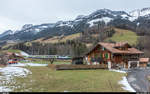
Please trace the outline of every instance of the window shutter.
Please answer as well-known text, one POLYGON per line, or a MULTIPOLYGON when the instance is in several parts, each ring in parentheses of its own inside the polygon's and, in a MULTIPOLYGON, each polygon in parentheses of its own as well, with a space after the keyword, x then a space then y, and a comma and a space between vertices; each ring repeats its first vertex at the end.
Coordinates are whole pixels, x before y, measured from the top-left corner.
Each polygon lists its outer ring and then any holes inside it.
POLYGON ((108 57, 106 52, 105 56, 106 60, 108 57))
POLYGON ((109 54, 107 53, 105 53, 105 58, 108 59, 109 59, 109 54))

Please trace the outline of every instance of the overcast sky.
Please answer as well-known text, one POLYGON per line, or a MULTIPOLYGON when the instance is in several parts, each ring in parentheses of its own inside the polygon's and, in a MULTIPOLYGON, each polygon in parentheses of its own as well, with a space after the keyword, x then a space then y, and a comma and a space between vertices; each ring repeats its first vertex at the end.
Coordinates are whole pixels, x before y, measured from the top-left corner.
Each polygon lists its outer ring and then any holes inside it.
POLYGON ((150 0, 0 0, 0 33, 5 30, 11 29, 16 30, 14 29, 19 29, 25 24, 35 24, 48 23, 52 23, 61 20, 71 20, 75 19, 78 15, 87 15, 99 9, 108 8, 108 9, 117 10, 123 10, 127 12, 137 9, 145 8, 146 7, 150 7, 150 0))

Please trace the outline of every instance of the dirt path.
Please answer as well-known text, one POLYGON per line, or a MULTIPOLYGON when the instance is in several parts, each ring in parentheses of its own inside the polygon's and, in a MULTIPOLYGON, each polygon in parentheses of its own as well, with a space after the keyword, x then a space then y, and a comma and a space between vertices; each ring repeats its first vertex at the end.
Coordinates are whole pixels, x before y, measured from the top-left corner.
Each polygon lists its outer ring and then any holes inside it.
POLYGON ((147 76, 150 75, 150 69, 133 69, 129 71, 128 74, 127 79, 131 86, 138 92, 150 92, 150 81, 148 81, 147 76))

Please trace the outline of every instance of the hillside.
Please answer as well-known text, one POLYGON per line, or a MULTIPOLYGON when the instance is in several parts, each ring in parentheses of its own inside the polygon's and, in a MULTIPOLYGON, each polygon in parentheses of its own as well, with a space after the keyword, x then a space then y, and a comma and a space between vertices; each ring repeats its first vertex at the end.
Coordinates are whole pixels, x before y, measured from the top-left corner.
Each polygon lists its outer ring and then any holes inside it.
POLYGON ((0 51, 2 53, 8 53, 6 52, 12 53, 16 53, 17 54, 25 57, 29 55, 25 52, 21 50, 13 49, 7 49, 9 50, 4 50, 0 51))
POLYGON ((74 34, 66 36, 54 36, 51 38, 42 38, 32 41, 33 42, 47 43, 53 43, 66 42, 68 40, 72 40, 77 38, 80 37, 80 33, 75 33, 77 34, 74 34))
POLYGON ((18 43, 7 43, 3 45, 2 44, 2 49, 5 49, 6 47, 6 49, 10 47, 11 46, 13 46, 17 44, 18 43))
POLYGON ((137 41, 138 37, 135 32, 134 32, 130 30, 121 29, 115 28, 115 32, 116 31, 114 35, 110 38, 107 38, 105 41, 109 42, 108 41, 123 42, 126 41, 130 44, 132 45, 136 45, 136 44, 138 40, 137 41))
MULTIPOLYGON (((122 42, 126 41, 130 44, 132 45, 136 45, 138 37, 136 33, 130 30, 121 29, 117 28, 114 28, 115 32, 115 34, 111 37, 104 40, 104 41, 108 42, 111 41, 118 42, 122 42)), ((66 36, 54 36, 50 38, 42 38, 32 41, 33 42, 48 43, 55 43, 66 42, 68 40, 79 39, 77 38, 81 36, 81 33, 77 33, 75 34, 74 34, 66 36)), ((93 34, 90 36, 95 37, 99 36, 97 35, 99 34, 93 34)), ((89 44, 90 43, 86 43, 88 47, 89 44)), ((91 42, 90 45, 92 45, 91 42)))

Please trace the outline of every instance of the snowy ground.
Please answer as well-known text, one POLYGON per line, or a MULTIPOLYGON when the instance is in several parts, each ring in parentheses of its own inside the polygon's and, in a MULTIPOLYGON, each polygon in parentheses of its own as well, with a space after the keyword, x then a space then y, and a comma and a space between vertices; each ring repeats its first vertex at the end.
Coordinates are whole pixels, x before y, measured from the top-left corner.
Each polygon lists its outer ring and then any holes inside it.
POLYGON ((49 64, 43 64, 31 63, 20 63, 16 64, 11 64, 7 66, 15 66, 13 67, 22 66, 47 66, 49 64))
POLYGON ((22 66, 46 66, 49 64, 42 64, 28 63, 20 63, 16 64, 12 64, 7 66, 8 67, 0 68, 0 92, 10 92, 14 89, 19 87, 20 86, 16 87, 12 86, 7 86, 10 84, 14 84, 17 82, 12 78, 16 77, 18 77, 25 78, 28 74, 32 74, 32 72, 30 72, 30 71, 26 69, 21 67, 22 66))
POLYGON ((21 55, 23 56, 27 56, 28 58, 29 54, 25 53, 27 52, 21 51, 21 55))
MULTIPOLYGON (((122 77, 124 78, 120 81, 119 80, 119 84, 121 84, 125 87, 122 87, 123 89, 128 91, 131 92, 136 92, 130 85, 128 82, 126 77, 122 77)), ((128 73, 126 71, 120 70, 110 69, 109 71, 119 72, 120 73, 128 73)))
POLYGON ((121 84, 125 86, 121 88, 123 88, 123 89, 128 91, 131 92, 136 92, 130 85, 128 82, 126 77, 122 77, 124 78, 120 81, 119 80, 119 84, 121 84))
POLYGON ((0 78, 0 92, 9 92, 13 90, 11 89, 17 88, 19 87, 10 86, 6 86, 9 85, 11 82, 11 84, 14 83, 15 85, 15 80, 12 78, 16 77, 20 77, 23 78, 27 76, 28 74, 32 74, 30 71, 24 68, 18 67, 14 67, 6 66, 8 67, 0 68, 0 75, 1 73, 0 78))

